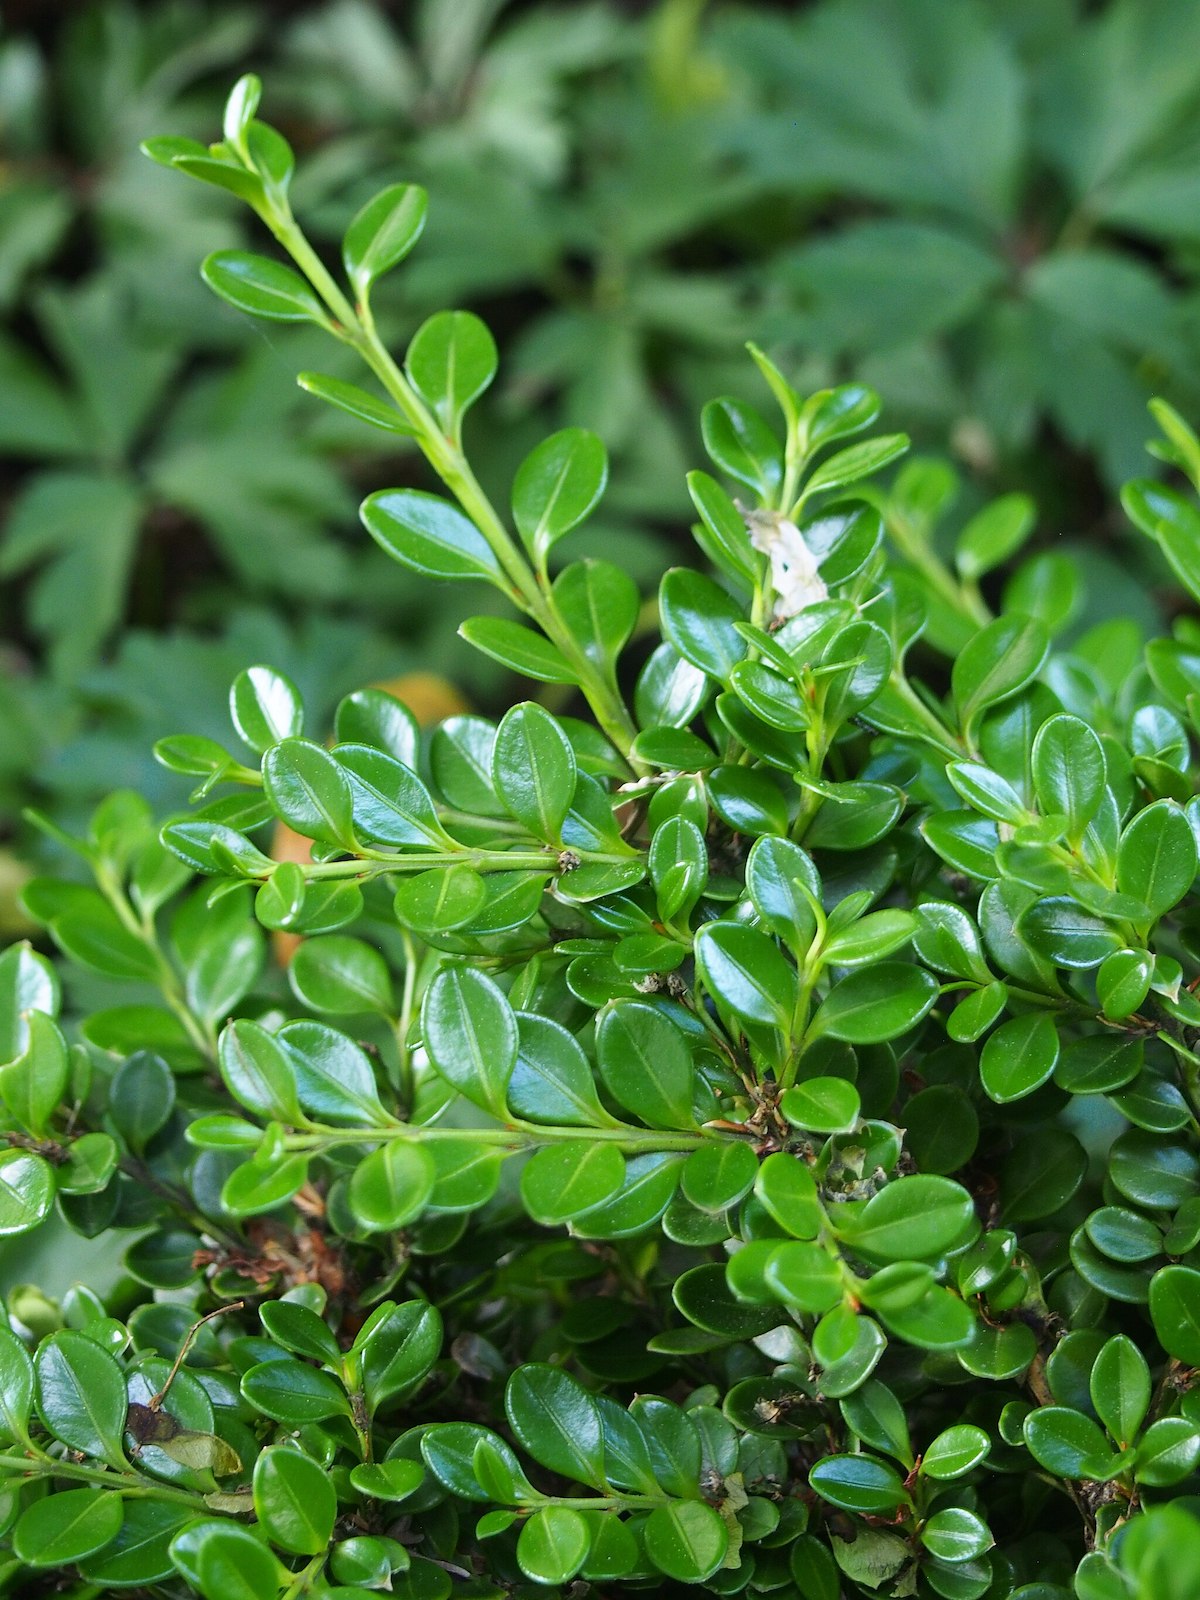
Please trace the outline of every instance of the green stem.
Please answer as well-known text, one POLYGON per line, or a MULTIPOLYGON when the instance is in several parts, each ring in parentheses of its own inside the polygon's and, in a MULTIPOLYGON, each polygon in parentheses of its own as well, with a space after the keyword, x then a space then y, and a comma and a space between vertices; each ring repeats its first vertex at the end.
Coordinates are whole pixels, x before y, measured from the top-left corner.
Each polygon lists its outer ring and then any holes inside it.
POLYGON ((121 1473, 112 1469, 91 1468, 53 1457, 40 1450, 35 1458, 0 1454, 0 1470, 28 1476, 57 1477, 71 1479, 117 1490, 126 1498, 151 1498, 185 1506, 200 1516, 204 1513, 203 1498, 187 1491, 150 1483, 134 1473, 121 1473))
POLYGON ((515 1121, 511 1126, 491 1128, 454 1128, 407 1124, 353 1129, 322 1127, 311 1132, 286 1134, 282 1141, 284 1149, 322 1151, 342 1145, 379 1144, 393 1140, 418 1142, 467 1141, 516 1151, 541 1145, 579 1141, 612 1143, 625 1152, 689 1152, 716 1135, 700 1130, 693 1132, 664 1132, 624 1127, 544 1127, 515 1121))
POLYGON ((214 1061, 216 1057, 216 1041, 211 1029, 205 1027, 188 1005, 184 988, 174 968, 161 947, 153 919, 139 917, 116 879, 104 865, 96 865, 96 877, 98 886, 124 927, 141 943, 155 961, 156 983, 167 1005, 181 1023, 193 1045, 206 1061, 214 1061))
POLYGON ((563 621, 543 582, 536 576, 476 478, 456 438, 446 434, 378 336, 368 305, 352 306, 290 215, 269 222, 276 237, 307 277, 341 327, 336 332, 361 355, 403 417, 415 431, 420 448, 492 549, 510 586, 510 598, 536 622, 572 665, 580 686, 605 734, 627 756, 637 731, 615 684, 595 665, 563 621))
POLYGON ((893 514, 887 521, 888 532, 893 542, 907 561, 924 576, 931 586, 953 610, 976 628, 982 628, 992 621, 992 616, 977 589, 969 590, 958 582, 925 540, 903 518, 893 514))

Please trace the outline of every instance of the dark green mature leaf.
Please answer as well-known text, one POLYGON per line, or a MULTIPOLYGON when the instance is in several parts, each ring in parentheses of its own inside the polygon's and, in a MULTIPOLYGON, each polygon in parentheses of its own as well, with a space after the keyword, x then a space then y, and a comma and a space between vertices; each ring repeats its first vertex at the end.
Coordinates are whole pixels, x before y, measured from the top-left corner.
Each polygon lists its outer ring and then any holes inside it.
POLYGON ((35 1568, 68 1567, 102 1549, 115 1539, 123 1523, 123 1502, 119 1495, 91 1487, 65 1491, 36 1501, 24 1511, 12 1533, 13 1551, 22 1562, 35 1568))
POLYGON ((34 1389, 34 1371, 32 1362, 24 1346, 7 1326, 0 1326, 0 1429, 6 1439, 20 1442, 26 1435, 33 1405, 34 1389))
POLYGON ((505 1114, 507 1087, 517 1060, 519 1045, 517 1022, 505 994, 480 971, 460 965, 440 970, 426 994, 421 1016, 426 1048, 437 1071, 466 1098, 502 1120, 505 1114))
POLYGON ((349 1401, 341 1385, 329 1374, 291 1359, 273 1359, 253 1366, 242 1376, 241 1389, 246 1400, 265 1415, 279 1422, 295 1426, 350 1414, 349 1401))
POLYGON ((964 1240, 974 1219, 974 1206, 970 1195, 959 1183, 934 1175, 914 1175, 895 1180, 870 1199, 861 1213, 839 1229, 856 1250, 887 1261, 931 1259, 964 1240))
POLYGON ((436 1169, 433 1157, 426 1148, 414 1142, 396 1140, 377 1148, 355 1167, 348 1190, 348 1203, 360 1224, 371 1232, 394 1232, 420 1215, 431 1195, 436 1181, 436 1169))
POLYGON ((743 1021, 783 1031, 788 1028, 793 1014, 797 985, 796 974, 771 939, 747 924, 718 922, 709 924, 698 932, 695 945, 697 963, 705 984, 716 1002, 743 1021))
POLYGON ((1089 1417, 1068 1407, 1046 1406, 1032 1411, 1023 1424, 1025 1441, 1036 1461, 1048 1471, 1060 1477, 1071 1479, 1094 1478, 1102 1469, 1113 1453, 1099 1426, 1089 1417))
POLYGON ((513 817, 536 838, 552 843, 560 840, 563 824, 575 794, 576 760, 572 747, 555 718, 531 701, 512 707, 498 726, 492 758, 492 780, 497 793, 513 817))
POLYGON ((818 1011, 809 1032, 810 1039, 826 1036, 856 1044, 872 1044, 898 1037, 912 1028, 928 1013, 937 1000, 938 988, 936 980, 922 968, 898 962, 883 962, 852 973, 834 986, 818 1011))
POLYGON ((383 1125, 391 1120, 380 1102, 371 1063, 363 1051, 343 1034, 324 1024, 305 1020, 286 1024, 275 1037, 286 1046, 301 1105, 314 1117, 327 1121, 373 1126, 383 1125))
POLYGON ((1059 1039, 1053 1016, 1047 1013, 1031 1013, 1005 1022, 988 1037, 980 1057, 980 1078, 988 1097, 1001 1104, 1016 1100, 1032 1093, 1051 1077, 1059 1057, 1059 1039))
POLYGON ((461 637, 488 656, 514 671, 539 681, 564 684, 577 682, 577 673, 559 649, 539 634, 506 618, 480 616, 467 619, 458 629, 461 637))
POLYGON ((505 1389, 505 1408, 512 1430, 520 1443, 542 1466, 571 1480, 600 1488, 604 1479, 604 1439, 599 1410, 592 1398, 571 1375, 543 1363, 529 1363, 518 1368, 511 1376, 505 1389))
POLYGON ((1183 810, 1170 800, 1161 800, 1138 812, 1122 833, 1117 855, 1117 888, 1145 905, 1153 918, 1158 918, 1177 904, 1191 887, 1200 866, 1194 832, 1183 810))
POLYGON ((292 1554, 312 1556, 324 1552, 330 1540, 337 1512, 337 1502, 333 1483, 318 1462, 296 1450, 277 1445, 263 1450, 255 1463, 253 1475, 254 1511, 259 1524, 276 1547, 292 1554))
POLYGON ((1049 639, 1043 626, 1037 621, 1014 613, 998 619, 981 630, 958 655, 952 671, 952 687, 961 727, 968 734, 984 711, 1010 697, 1026 686, 1039 672, 1049 652, 1049 639))
POLYGON ((864 1454, 855 1456, 841 1455, 826 1456, 812 1468, 809 1478, 813 1488, 827 1501, 840 1509, 861 1514, 888 1515, 908 1501, 901 1477, 891 1465, 864 1454))
POLYGON ((517 1545, 517 1561, 526 1576, 538 1584, 562 1584, 571 1579, 583 1564, 590 1544, 590 1529, 579 1511, 565 1506, 548 1506, 535 1511, 522 1526, 517 1545))
POLYGON ((321 745, 292 736, 275 744, 268 750, 263 763, 264 789, 278 816, 296 832, 310 838, 319 838, 352 847, 354 842, 352 793, 347 778, 335 759, 321 745))
POLYGON ((645 1002, 621 1001, 602 1013, 596 1028, 597 1059, 604 1082, 620 1106, 652 1127, 689 1129, 695 1126, 693 1108, 693 1069, 691 1055, 685 1037, 663 1013, 645 1002))
POLYGON ((658 1569, 670 1578, 687 1583, 702 1583, 712 1576, 723 1563, 729 1544, 729 1532, 716 1511, 700 1500, 672 1501, 651 1511, 643 1532, 647 1554, 658 1569))
POLYGON ((390 976, 383 956, 364 941, 340 935, 306 939, 301 943, 288 967, 288 978, 296 997, 313 1010, 331 1015, 349 1015, 372 1012, 388 1015, 393 1007, 390 976))
POLYGON ((1180 1264, 1171 1264, 1158 1271, 1150 1282, 1149 1307, 1156 1335, 1168 1354, 1190 1366, 1200 1365, 1200 1270, 1180 1264))
POLYGON ((530 1217, 546 1226, 556 1226, 586 1215, 612 1198, 623 1185, 626 1173, 624 1158, 616 1144, 592 1142, 583 1138, 548 1146, 537 1151, 522 1171, 520 1188, 522 1200, 530 1217))
POLYGON ((82 1333, 62 1330, 40 1344, 35 1361, 35 1400, 39 1417, 52 1435, 74 1450, 106 1462, 120 1470, 126 1466, 122 1440, 127 1408, 125 1380, 115 1357, 82 1333))

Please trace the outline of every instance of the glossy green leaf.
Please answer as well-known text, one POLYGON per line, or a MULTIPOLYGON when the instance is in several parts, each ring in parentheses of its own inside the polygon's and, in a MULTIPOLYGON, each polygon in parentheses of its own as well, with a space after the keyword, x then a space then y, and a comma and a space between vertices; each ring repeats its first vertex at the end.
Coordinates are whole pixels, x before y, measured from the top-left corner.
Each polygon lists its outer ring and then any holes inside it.
POLYGON ((39 1154, 17 1148, 0 1151, 0 1237, 25 1233, 38 1226, 48 1215, 54 1200, 56 1185, 54 1171, 46 1159, 39 1154))
POLYGON ((563 824, 576 792, 576 761, 573 749, 555 718, 531 701, 512 707, 498 726, 492 759, 492 780, 497 793, 512 816, 536 838, 552 843, 560 840, 563 824))
POLYGON ((611 1198, 622 1186, 625 1176, 625 1160, 615 1144, 589 1142, 582 1139, 543 1147, 535 1153, 522 1171, 520 1188, 523 1204, 531 1217, 546 1226, 556 1226, 585 1215, 611 1198))
POLYGON ((517 1060, 519 1045, 517 1023, 511 1007, 503 992, 484 974, 470 967, 450 966, 440 971, 427 991, 421 1016, 426 1049, 438 1073, 467 1099, 502 1120, 505 1114, 507 1087, 517 1060))
POLYGON ((912 1028, 928 1013, 937 1000, 938 986, 932 975, 918 967, 898 962, 882 962, 851 974, 834 985, 819 1009, 809 1032, 810 1040, 824 1036, 857 1044, 874 1044, 898 1037, 912 1028))
POLYGON ((573 1377, 559 1369, 541 1363, 529 1363, 515 1369, 505 1389, 505 1409, 516 1440, 544 1467, 573 1481, 598 1486, 603 1483, 604 1445, 599 1411, 592 1398, 573 1377))
POLYGON ((0 1066, 13 1060, 23 1053, 28 1043, 28 1013, 40 1012, 52 1017, 57 1016, 60 999, 60 988, 56 971, 45 957, 32 950, 27 941, 9 946, 0 956, 0 1066))
POLYGON ((298 738, 288 738, 272 746, 263 761, 264 789, 277 815, 297 833, 350 846, 354 843, 352 794, 346 776, 334 758, 318 744, 298 738))
POLYGON ((729 1532, 717 1512, 700 1500, 679 1500, 657 1507, 651 1512, 643 1530, 646 1551, 657 1570, 679 1582, 702 1583, 712 1576, 723 1563, 729 1544, 729 1532))
POLYGON ((974 1217, 974 1206, 970 1195, 960 1184, 936 1175, 914 1175, 894 1180, 868 1201, 860 1216, 840 1229, 855 1250, 883 1260, 927 1259, 937 1256, 963 1239, 974 1217))
POLYGON ((371 1232, 391 1232, 403 1227, 421 1214, 433 1190, 436 1178, 435 1164, 428 1150, 415 1142, 396 1140, 379 1147, 358 1164, 351 1178, 348 1193, 348 1203, 360 1224, 371 1232))
POLYGON ((560 650, 541 635, 506 618, 481 616, 468 619, 459 626, 459 635, 483 653, 513 671, 542 682, 569 684, 577 682, 577 673, 560 650))
POLYGON ((845 1079, 821 1076, 805 1080, 789 1089, 780 1098, 780 1109, 791 1126, 817 1133, 836 1133, 848 1131, 856 1125, 860 1111, 860 1098, 856 1087, 845 1079))
POLYGON ((441 311, 430 317, 417 331, 409 345, 405 365, 409 379, 448 435, 457 438, 463 414, 492 382, 499 364, 495 343, 485 324, 475 314, 465 311, 441 311))
POLYGON ((1189 890, 1196 876, 1199 864, 1195 836, 1184 812, 1172 802, 1163 800, 1149 806, 1136 814, 1122 833, 1116 862, 1117 888, 1145 905, 1153 918, 1158 918, 1177 904, 1189 890))
POLYGON ((1151 1396, 1151 1377, 1146 1361, 1137 1347, 1126 1335, 1115 1335, 1105 1343, 1095 1361, 1090 1378, 1090 1397, 1098 1417, 1118 1446, 1122 1447, 1134 1441, 1149 1408, 1151 1396))
POLYGON ((331 1015, 352 1015, 370 1012, 389 1015, 393 1007, 391 981, 386 963, 380 953, 362 940, 340 935, 328 935, 323 937, 306 939, 299 945, 288 967, 288 980, 297 998, 312 1010, 331 1015))
POLYGON ((1061 1406, 1045 1406, 1031 1412, 1024 1424, 1025 1442, 1038 1464, 1057 1476, 1069 1479, 1093 1479, 1113 1453, 1098 1424, 1083 1413, 1061 1406))
POLYGON ((952 688, 961 727, 969 732, 983 712, 1023 689, 1039 673, 1049 651, 1049 641, 1043 624, 1014 612, 998 619, 979 631, 957 656, 952 673, 952 688))
POLYGON ((980 1079, 985 1091, 992 1100, 1003 1105, 1031 1094, 1051 1077, 1059 1057, 1059 1038, 1053 1017, 1049 1013, 1039 1012, 1009 1019, 993 1032, 984 1044, 979 1063, 980 1079))
POLYGON ((286 322, 314 322, 327 327, 329 320, 319 300, 302 277, 294 269, 270 258, 241 251, 223 250, 209 255, 202 264, 201 275, 211 290, 238 310, 270 320, 286 322))
POLYGON ((330 1541, 337 1512, 336 1494, 330 1478, 316 1461, 298 1451, 281 1446, 271 1446, 261 1452, 256 1461, 253 1474, 254 1509, 258 1522, 274 1546, 292 1554, 312 1556, 323 1552, 330 1541))
POLYGON ((392 558, 423 576, 445 579, 481 578, 499 584, 502 572, 497 558, 480 530, 455 506, 436 495, 412 489, 388 489, 370 494, 359 509, 362 522, 378 545, 392 558))
POLYGON ((603 494, 608 476, 607 454, 601 438, 584 428, 563 429, 542 441, 521 463, 514 482, 512 500, 514 523, 531 558, 540 563, 556 542, 578 525, 591 513, 603 494))
POLYGON ((343 244, 343 260, 347 274, 360 298, 364 298, 373 283, 400 262, 414 246, 424 228, 427 209, 427 193, 418 185, 394 184, 375 195, 357 214, 346 232, 343 244))
POLYGON ((73 1450, 104 1461, 121 1470, 126 1466, 122 1441, 127 1409, 127 1392, 122 1371, 113 1355, 82 1333, 67 1330, 56 1333, 39 1345, 35 1361, 35 1402, 40 1419, 53 1436, 73 1450))
POLYGON ((1156 1273, 1150 1282, 1149 1307, 1156 1335, 1168 1354, 1190 1366, 1200 1364, 1200 1271, 1184 1264, 1169 1264, 1156 1273))
POLYGON ((290 1358, 265 1361, 252 1367, 242 1376, 241 1391, 246 1400, 259 1411, 279 1422, 295 1426, 350 1414, 349 1401, 341 1385, 327 1373, 290 1358))
POLYGON ((558 1584, 568 1582, 582 1566, 590 1544, 589 1527, 580 1512, 570 1507, 548 1506, 535 1511, 523 1524, 518 1540, 516 1554, 519 1567, 532 1582, 543 1584, 558 1584))
POLYGON ((22 1562, 34 1568, 67 1568, 102 1549, 115 1539, 123 1523, 123 1501, 119 1495, 94 1488, 78 1488, 64 1491, 36 1501, 25 1510, 12 1533, 13 1551, 22 1562))
POLYGON ((622 1001, 601 1014, 596 1029, 597 1062, 605 1085, 621 1107, 651 1127, 688 1129, 693 1127, 693 1068, 689 1048, 683 1035, 662 1012, 642 1001, 622 1001))
POLYGON ((856 1455, 832 1455, 825 1457, 811 1469, 808 1480, 821 1497, 839 1509, 860 1514, 888 1516, 908 1500, 902 1479, 892 1466, 866 1454, 856 1455))

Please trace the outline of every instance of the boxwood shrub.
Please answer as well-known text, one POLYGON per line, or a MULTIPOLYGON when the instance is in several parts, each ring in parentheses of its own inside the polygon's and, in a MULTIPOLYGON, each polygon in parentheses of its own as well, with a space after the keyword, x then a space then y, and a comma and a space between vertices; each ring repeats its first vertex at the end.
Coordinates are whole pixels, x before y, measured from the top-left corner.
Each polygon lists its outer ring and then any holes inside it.
MULTIPOLYGON (((770 415, 718 398, 702 416, 711 469, 690 474, 700 565, 670 570, 650 608, 618 565, 555 556, 606 489, 604 445, 574 427, 532 450, 503 509, 485 497, 463 451, 463 417, 497 371, 492 337, 470 313, 436 313, 397 363, 374 332, 371 287, 418 243, 427 198, 410 184, 385 188, 350 225, 338 273, 307 242, 287 203, 293 157, 244 78, 230 96, 221 143, 151 140, 148 154, 249 204, 282 253, 217 252, 202 267, 210 288, 251 316, 314 323, 362 357, 373 388, 306 371, 301 387, 366 424, 416 439, 443 491, 385 487, 362 505, 369 535, 415 577, 480 585, 494 603, 461 629, 472 646, 544 687, 493 723, 468 711, 430 727, 376 686, 343 699, 333 729, 309 724, 292 683, 265 663, 232 683, 228 746, 185 731, 156 747, 162 765, 195 781, 189 810, 161 821, 135 792, 113 794, 69 848, 80 872, 31 882, 24 899, 65 963, 20 943, 0 958, 0 1232, 66 1225, 86 1241, 131 1236, 116 1288, 12 1293, 0 1331, 0 1516, 3 1592, 281 1600, 394 1593, 411 1600, 657 1592, 1010 1600, 1192 1600, 1200 1590, 1200 915, 1200 806, 1190 739, 1200 731, 1200 625, 1186 612, 1157 640, 1119 619, 1072 637, 1070 564, 1019 553, 1034 524, 1030 503, 1010 494, 973 517, 946 558, 927 538, 938 470, 910 463, 879 487, 907 440, 873 433, 877 397, 854 385, 803 396, 753 347, 770 415)), ((1200 441, 1171 408, 1153 406, 1169 481, 1129 484, 1125 510, 1200 603, 1200 441)))

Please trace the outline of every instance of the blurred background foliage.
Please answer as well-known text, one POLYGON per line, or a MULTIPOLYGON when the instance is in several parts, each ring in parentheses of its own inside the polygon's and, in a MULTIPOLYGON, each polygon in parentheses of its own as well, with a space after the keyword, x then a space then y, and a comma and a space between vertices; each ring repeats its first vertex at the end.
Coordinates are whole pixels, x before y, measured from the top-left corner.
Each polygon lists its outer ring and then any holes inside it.
MULTIPOLYGON (((857 376, 882 390, 887 422, 956 466, 910 479, 922 514, 958 524, 987 497, 1019 487, 1038 498, 1047 583, 1064 548, 1076 551, 1088 586, 1078 625, 1141 605, 1126 577, 1148 555, 1127 545, 1112 486, 1147 467, 1145 398, 1160 392, 1194 420, 1200 412, 1200 7, 1190 0, 816 0, 805 5, 692 0, 435 0, 252 4, 229 0, 103 0, 92 6, 9 0, 0 39, 0 563, 0 785, 8 880, 30 845, 15 817, 24 801, 71 820, 109 787, 132 784, 163 804, 182 792, 148 757, 153 738, 181 729, 224 737, 226 683, 245 664, 267 659, 294 677, 319 717, 347 689, 423 667, 448 674, 484 704, 508 694, 495 669, 453 638, 461 599, 394 568, 359 530, 354 508, 366 489, 421 478, 403 443, 318 406, 293 385, 298 368, 336 369, 319 333, 260 330, 206 294, 196 272, 203 253, 250 237, 228 199, 151 166, 136 147, 151 132, 213 137, 228 84, 249 67, 265 78, 267 111, 301 156, 294 203, 314 238, 331 248, 353 211, 385 182, 418 179, 432 191, 430 223, 419 250, 381 295, 377 315, 398 347, 431 310, 468 305, 490 321, 502 351, 501 379, 474 416, 468 441, 485 484, 503 501, 517 461, 550 429, 580 421, 603 435, 615 463, 610 496, 564 557, 602 549, 649 588, 688 526, 683 471, 700 460, 695 424, 701 402, 718 392, 766 402, 742 344, 756 338, 804 389, 857 376)), ((16 913, 0 886, 0 922, 16 913)))

